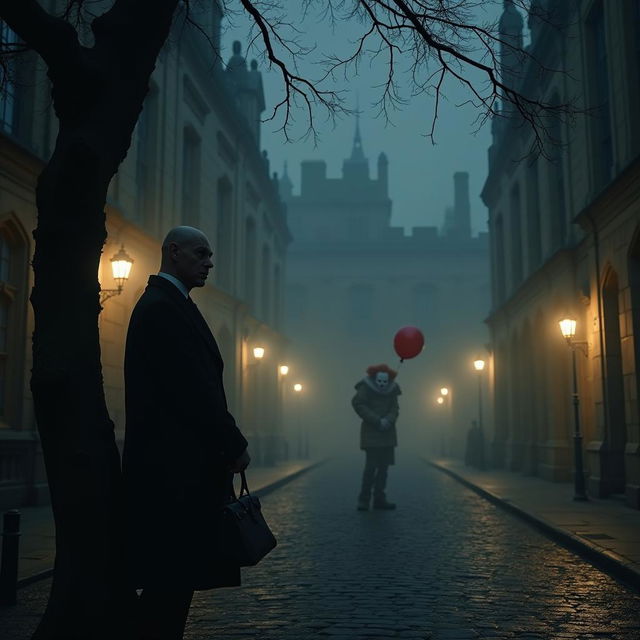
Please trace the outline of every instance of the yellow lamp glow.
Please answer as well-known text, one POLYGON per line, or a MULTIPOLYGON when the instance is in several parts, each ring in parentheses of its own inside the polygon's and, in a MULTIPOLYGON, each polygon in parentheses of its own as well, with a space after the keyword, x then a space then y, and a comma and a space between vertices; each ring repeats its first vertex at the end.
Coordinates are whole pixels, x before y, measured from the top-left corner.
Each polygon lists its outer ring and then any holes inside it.
POLYGON ((444 402, 444 398, 441 396, 439 396, 436 401, 439 405, 442 405, 444 402))
POLYGON ((562 335, 566 340, 570 340, 574 338, 576 333, 576 320, 571 318, 565 318, 561 320, 560 319, 559 324, 562 335))
POLYGON ((279 369, 280 373, 282 376, 286 376, 287 375, 289 371, 289 367, 286 365, 281 365, 279 369))
POLYGON ((302 384, 298 383, 297 383, 293 385, 293 388, 295 392, 301 392, 303 388, 302 384))
POLYGON ((485 367, 485 361, 481 359, 476 359, 473 364, 476 371, 482 371, 485 367))
POLYGON ((262 347, 255 347, 253 350, 253 354, 255 358, 259 360, 263 358, 265 353, 265 349, 262 347))
POLYGON ((113 277, 119 289, 121 289, 126 281, 129 277, 133 263, 133 259, 127 254, 124 248, 124 244, 122 244, 120 249, 111 259, 113 277))
POLYGON ((440 394, 443 396, 447 396, 449 393, 449 389, 445 387, 444 387, 440 389, 440 394))

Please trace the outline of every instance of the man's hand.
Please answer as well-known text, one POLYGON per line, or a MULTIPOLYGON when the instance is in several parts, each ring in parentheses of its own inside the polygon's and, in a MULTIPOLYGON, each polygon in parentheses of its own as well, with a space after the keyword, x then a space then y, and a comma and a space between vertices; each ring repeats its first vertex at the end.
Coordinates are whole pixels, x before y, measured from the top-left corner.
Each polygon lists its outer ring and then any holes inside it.
POLYGON ((229 470, 233 473, 239 473, 243 472, 247 468, 250 463, 251 459, 247 449, 245 449, 241 455, 229 466, 229 470))
POLYGON ((390 421, 386 418, 382 418, 381 420, 380 418, 380 429, 381 431, 385 431, 389 429, 392 425, 390 421))

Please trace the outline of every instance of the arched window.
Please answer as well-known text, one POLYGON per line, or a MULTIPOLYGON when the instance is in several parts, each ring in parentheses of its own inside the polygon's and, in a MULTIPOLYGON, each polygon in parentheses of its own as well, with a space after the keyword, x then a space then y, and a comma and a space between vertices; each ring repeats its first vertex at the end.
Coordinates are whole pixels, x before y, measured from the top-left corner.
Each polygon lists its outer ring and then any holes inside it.
POLYGON ((23 382, 23 356, 25 335, 27 272, 28 265, 26 237, 14 221, 10 220, 0 225, 0 421, 6 425, 20 425, 23 382))

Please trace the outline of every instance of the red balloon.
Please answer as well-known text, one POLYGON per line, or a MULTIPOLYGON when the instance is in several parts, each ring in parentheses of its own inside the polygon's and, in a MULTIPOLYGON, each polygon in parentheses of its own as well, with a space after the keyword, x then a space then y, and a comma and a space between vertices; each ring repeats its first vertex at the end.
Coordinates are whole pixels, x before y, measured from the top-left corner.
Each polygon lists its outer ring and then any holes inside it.
POLYGON ((394 338, 394 348, 399 357, 403 360, 416 357, 423 349, 425 341, 423 334, 417 327, 409 326, 399 329, 394 338))

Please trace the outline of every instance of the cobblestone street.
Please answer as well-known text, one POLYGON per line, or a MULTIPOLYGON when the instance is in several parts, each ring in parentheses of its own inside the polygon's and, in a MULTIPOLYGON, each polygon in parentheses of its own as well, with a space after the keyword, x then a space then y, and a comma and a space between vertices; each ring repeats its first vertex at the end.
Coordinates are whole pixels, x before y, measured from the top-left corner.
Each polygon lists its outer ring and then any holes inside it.
MULTIPOLYGON (((264 498, 265 513, 280 542, 276 550, 258 567, 245 570, 243 588, 198 593, 195 597, 185 637, 189 640, 252 638, 280 640, 321 638, 344 639, 428 638, 446 640, 507 638, 561 640, 593 638, 635 640, 640 637, 640 596, 421 461, 407 460, 404 453, 390 473, 389 498, 399 503, 397 512, 358 512, 355 508, 361 461, 359 457, 332 460, 264 498)), ((21 605, 0 611, 0 626, 3 640, 27 638, 25 625, 35 625, 34 608, 42 606, 49 585, 49 580, 20 590, 21 605)))

